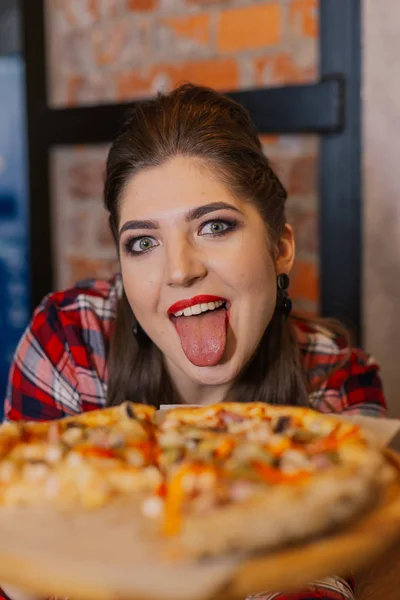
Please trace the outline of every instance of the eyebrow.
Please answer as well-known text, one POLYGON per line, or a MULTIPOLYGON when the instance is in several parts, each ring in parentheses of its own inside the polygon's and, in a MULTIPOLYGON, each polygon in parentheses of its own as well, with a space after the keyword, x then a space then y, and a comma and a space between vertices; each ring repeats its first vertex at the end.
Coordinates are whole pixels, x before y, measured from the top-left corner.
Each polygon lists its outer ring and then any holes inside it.
POLYGON ((143 220, 133 220, 125 222, 121 229, 120 228, 119 237, 121 237, 122 233, 128 230, 146 229, 144 230, 159 229, 159 223, 155 221, 143 220))
MULTIPOLYGON (((241 212, 237 207, 225 202, 214 202, 191 209, 186 213, 184 218, 187 223, 198 219, 210 213, 223 209, 232 210, 241 214, 241 212)), ((159 229, 159 222, 150 220, 132 220, 127 222, 120 228, 119 237, 127 230, 136 230, 140 229, 144 230, 159 229)))
POLYGON ((214 202, 209 204, 197 207, 188 211, 185 216, 185 221, 188 222, 198 219, 212 212, 223 209, 227 209, 235 211, 241 214, 241 211, 236 207, 228 203, 224 202, 214 202))

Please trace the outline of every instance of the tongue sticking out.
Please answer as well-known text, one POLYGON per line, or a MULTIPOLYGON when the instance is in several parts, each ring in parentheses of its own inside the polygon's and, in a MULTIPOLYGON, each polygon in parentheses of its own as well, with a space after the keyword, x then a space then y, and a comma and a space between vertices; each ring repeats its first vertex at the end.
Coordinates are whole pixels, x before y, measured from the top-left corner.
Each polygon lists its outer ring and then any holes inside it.
POLYGON ((215 310, 206 312, 199 315, 185 316, 177 317, 175 323, 176 328, 180 338, 182 348, 189 361, 196 366, 215 366, 221 359, 225 350, 227 327, 227 313, 225 308, 215 310))

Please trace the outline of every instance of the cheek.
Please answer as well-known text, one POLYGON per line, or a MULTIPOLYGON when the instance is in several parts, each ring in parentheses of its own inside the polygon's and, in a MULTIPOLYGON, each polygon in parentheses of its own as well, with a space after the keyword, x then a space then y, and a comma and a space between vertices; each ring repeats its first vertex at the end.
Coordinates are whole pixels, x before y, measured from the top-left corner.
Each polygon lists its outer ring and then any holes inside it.
POLYGON ((251 241, 246 247, 242 247, 241 251, 236 254, 231 271, 236 280, 238 285, 245 291, 262 296, 274 294, 276 286, 276 273, 275 264, 269 248, 262 238, 258 244, 251 241))
POLYGON ((133 264, 129 261, 121 260, 121 273, 125 292, 130 305, 134 313, 139 319, 139 315, 144 314, 150 310, 157 304, 158 298, 156 283, 153 276, 149 278, 149 270, 133 264))

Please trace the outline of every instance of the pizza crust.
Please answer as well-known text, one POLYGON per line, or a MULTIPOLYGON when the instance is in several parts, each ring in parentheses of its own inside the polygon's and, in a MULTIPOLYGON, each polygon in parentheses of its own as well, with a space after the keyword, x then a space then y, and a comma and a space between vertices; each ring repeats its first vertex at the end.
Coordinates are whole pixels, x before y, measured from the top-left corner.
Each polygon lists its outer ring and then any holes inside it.
POLYGON ((393 475, 390 467, 386 465, 380 455, 373 451, 366 451, 363 462, 357 465, 337 466, 328 473, 323 473, 300 485, 288 485, 276 486, 256 495, 241 503, 223 506, 210 511, 205 514, 190 514, 183 516, 180 534, 170 542, 174 554, 179 553, 196 557, 210 556, 238 551, 274 550, 291 543, 302 541, 326 533, 357 518, 378 502, 386 485, 393 475))
POLYGON ((221 409, 246 418, 262 419, 266 412, 273 419, 282 415, 291 416, 300 421, 306 430, 317 432, 323 436, 335 430, 339 440, 340 463, 322 471, 312 472, 311 477, 300 483, 265 486, 264 490, 259 490, 244 500, 197 511, 189 504, 182 508, 179 532, 171 541, 174 553, 179 552, 197 557, 215 555, 235 551, 274 550, 285 545, 326 533, 355 519, 379 501, 383 492, 394 474, 376 445, 362 434, 352 423, 302 407, 270 406, 263 403, 242 404, 236 403, 225 403, 221 405, 196 408, 175 408, 165 414, 160 426, 168 434, 180 425, 192 427, 211 423, 221 409))

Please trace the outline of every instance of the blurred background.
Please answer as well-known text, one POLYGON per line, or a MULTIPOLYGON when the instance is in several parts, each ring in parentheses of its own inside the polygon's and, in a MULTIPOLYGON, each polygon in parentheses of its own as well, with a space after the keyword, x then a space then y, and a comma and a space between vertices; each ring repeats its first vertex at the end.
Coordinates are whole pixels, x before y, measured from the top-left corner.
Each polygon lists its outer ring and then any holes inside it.
POLYGON ((0 342, 0 393, 4 396, 9 360, 39 298, 52 290, 67 287, 84 277, 109 277, 119 268, 102 201, 104 163, 111 136, 104 129, 104 116, 118 117, 114 108, 188 81, 208 85, 224 92, 251 92, 242 97, 261 123, 266 110, 266 125, 259 131, 267 154, 289 192, 288 219, 294 226, 297 242, 297 257, 290 290, 297 307, 309 313, 341 317, 355 332, 365 349, 373 354, 382 365, 382 375, 392 415, 400 417, 398 350, 400 343, 400 324, 395 312, 400 299, 400 212, 396 133, 400 133, 400 88, 395 74, 400 47, 400 4, 392 0, 244 0, 0 0, 0 342), (322 82, 332 79, 336 85, 328 89, 322 82), (274 126, 274 113, 281 127, 274 126))

